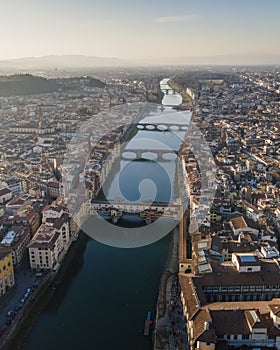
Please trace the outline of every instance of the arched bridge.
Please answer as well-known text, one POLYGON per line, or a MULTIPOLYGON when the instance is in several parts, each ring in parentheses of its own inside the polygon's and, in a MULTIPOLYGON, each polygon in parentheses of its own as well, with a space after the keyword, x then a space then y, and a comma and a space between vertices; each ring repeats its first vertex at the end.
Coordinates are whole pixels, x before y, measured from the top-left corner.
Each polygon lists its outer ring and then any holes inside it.
POLYGON ((126 148, 128 149, 123 150, 121 154, 120 153, 120 158, 124 160, 145 159, 151 160, 172 161, 176 160, 178 156, 178 151, 166 149, 167 150, 153 149, 132 149, 126 148))
POLYGON ((141 130, 156 131, 162 131, 160 132, 167 131, 186 131, 188 130, 188 126, 184 124, 180 124, 176 123, 167 124, 161 123, 163 124, 145 123, 138 123, 137 125, 137 129, 141 130))
POLYGON ((176 220, 180 219, 182 205, 180 200, 175 201, 170 203, 162 202, 139 202, 113 201, 104 201, 92 200, 91 205, 90 214, 98 213, 100 215, 110 216, 111 218, 115 218, 119 219, 124 215, 136 215, 144 218, 145 219, 155 219, 161 217, 168 218, 176 220))
POLYGON ((176 91, 173 89, 171 88, 167 89, 169 88, 165 88, 161 90, 163 91, 161 92, 164 92, 166 94, 176 94, 176 91))

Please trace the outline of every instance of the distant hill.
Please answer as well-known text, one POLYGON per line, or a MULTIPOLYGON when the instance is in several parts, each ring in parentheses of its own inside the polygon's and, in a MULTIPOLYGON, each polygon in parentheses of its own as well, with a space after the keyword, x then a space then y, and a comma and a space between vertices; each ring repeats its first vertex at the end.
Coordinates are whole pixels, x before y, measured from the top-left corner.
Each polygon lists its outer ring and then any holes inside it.
POLYGON ((89 78, 87 85, 90 87, 104 88, 106 87, 106 83, 103 82, 98 79, 94 78, 89 78))
POLYGON ((67 69, 84 68, 109 67, 124 65, 121 59, 113 58, 109 58, 79 55, 48 55, 50 56, 34 57, 30 57, 17 59, 5 60, 0 61, 0 70, 19 70, 24 71, 28 70, 31 71, 35 70, 56 69, 67 69))
POLYGON ((88 72, 92 70, 105 68, 106 67, 122 67, 145 66, 168 66, 209 65, 280 65, 280 55, 271 55, 267 54, 253 55, 243 54, 245 55, 228 55, 206 56, 201 56, 197 57, 193 56, 183 57, 166 57, 150 59, 121 59, 113 57, 100 57, 80 55, 53 55, 38 57, 31 57, 16 59, 4 60, 0 60, 0 70, 1 74, 13 74, 26 72, 31 73, 43 71, 46 72, 88 72))
POLYGON ((4 96, 6 97, 16 95, 29 95, 34 94, 47 93, 56 91, 59 87, 55 80, 51 80, 40 77, 29 75, 31 74, 21 74, 23 75, 0 76, 0 96, 4 96))

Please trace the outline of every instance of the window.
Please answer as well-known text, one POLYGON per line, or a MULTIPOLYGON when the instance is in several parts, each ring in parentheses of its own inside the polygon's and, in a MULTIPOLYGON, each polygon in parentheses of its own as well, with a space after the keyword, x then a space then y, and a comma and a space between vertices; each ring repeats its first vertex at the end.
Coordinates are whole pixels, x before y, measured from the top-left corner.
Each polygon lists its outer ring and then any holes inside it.
POLYGON ((227 336, 228 341, 231 337, 230 335, 227 335, 227 336))
POLYGON ((243 334, 242 337, 242 339, 249 339, 249 335, 247 334, 243 334))
POLYGON ((234 337, 235 341, 237 339, 237 335, 235 333, 234 337))

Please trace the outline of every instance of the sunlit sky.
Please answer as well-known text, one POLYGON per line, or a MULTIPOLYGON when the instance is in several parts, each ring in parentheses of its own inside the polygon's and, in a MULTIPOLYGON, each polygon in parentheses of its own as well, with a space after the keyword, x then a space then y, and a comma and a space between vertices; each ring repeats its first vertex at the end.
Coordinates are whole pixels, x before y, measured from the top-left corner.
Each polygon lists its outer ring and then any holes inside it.
POLYGON ((112 0, 0 0, 0 59, 40 56, 52 54, 79 54, 106 57, 158 59, 164 57, 210 56, 217 55, 237 55, 241 54, 258 55, 262 54, 275 55, 280 55, 279 35, 280 31, 280 0, 274 0, 112 0))

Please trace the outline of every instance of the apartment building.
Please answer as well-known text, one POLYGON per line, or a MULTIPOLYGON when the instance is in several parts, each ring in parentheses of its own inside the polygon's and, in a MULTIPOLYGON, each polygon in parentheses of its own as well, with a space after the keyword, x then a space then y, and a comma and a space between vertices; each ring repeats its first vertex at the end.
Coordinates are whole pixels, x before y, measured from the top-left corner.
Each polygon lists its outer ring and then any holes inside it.
POLYGON ((13 262, 12 253, 8 251, 0 251, 0 296, 4 295, 8 289, 12 287, 13 286, 15 282, 14 275, 13 262))
POLYGON ((28 245, 30 241, 30 231, 29 227, 17 226, 13 226, 5 235, 1 241, 0 242, 0 252, 3 251, 10 251, 12 255, 13 265, 16 265, 20 263, 26 251, 28 245))
POLYGON ((57 264, 62 260, 68 249, 71 243, 69 225, 69 217, 65 212, 61 217, 57 218, 51 218, 45 221, 40 227, 34 236, 30 243, 28 248, 29 252, 30 267, 32 270, 37 269, 51 270, 57 264))

